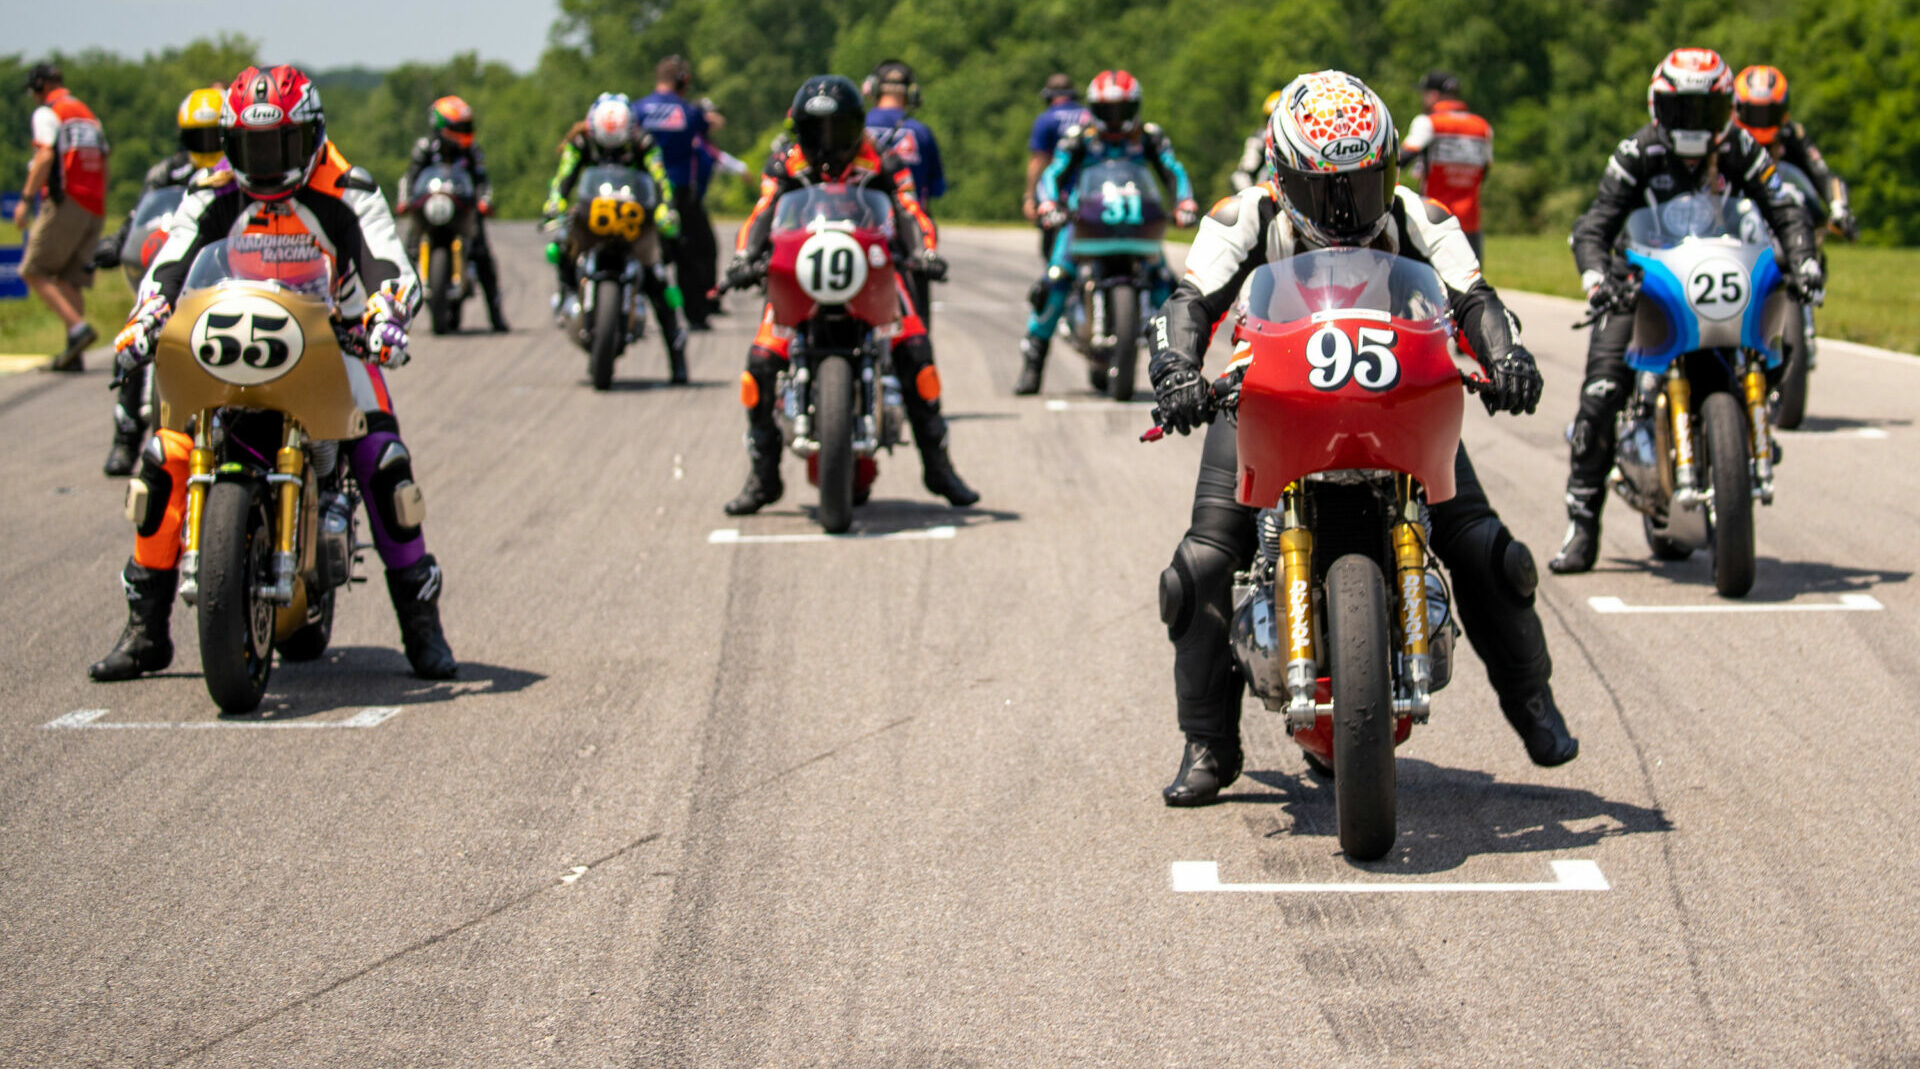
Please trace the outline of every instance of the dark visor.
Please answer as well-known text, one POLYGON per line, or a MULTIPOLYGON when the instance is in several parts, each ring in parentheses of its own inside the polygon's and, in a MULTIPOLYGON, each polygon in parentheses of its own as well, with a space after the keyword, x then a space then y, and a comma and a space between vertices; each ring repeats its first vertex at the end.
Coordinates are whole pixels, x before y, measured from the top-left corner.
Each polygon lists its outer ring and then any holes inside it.
POLYGON ((218 127, 181 128, 179 138, 182 148, 189 153, 215 153, 221 151, 222 143, 222 133, 218 127))
POLYGON ((1140 101, 1115 101, 1111 102, 1095 102, 1088 106, 1091 113, 1106 129, 1116 130, 1124 127, 1138 116, 1140 108, 1140 101))
POLYGON ((471 120, 455 122, 447 123, 444 127, 447 131, 458 134, 471 134, 473 131, 473 124, 471 120))
POLYGON ((1294 209, 1332 238, 1371 236, 1372 227, 1390 207, 1393 187, 1390 168, 1380 167, 1345 173, 1305 172, 1283 167, 1277 173, 1283 194, 1294 209))
POLYGON ((1787 116, 1787 109, 1785 103, 1741 103, 1736 106, 1742 123, 1750 127, 1765 129, 1781 126, 1787 116))
POLYGON ((857 111, 823 116, 806 115, 796 120, 795 131, 802 153, 811 160, 833 160, 848 156, 857 149, 865 131, 865 117, 857 111))
POLYGON ((318 146, 319 130, 314 124, 297 124, 256 131, 229 128, 224 139, 226 156, 234 169, 244 175, 266 177, 304 170, 318 146))
POLYGON ((1717 93, 1705 94, 1674 94, 1660 93, 1654 95, 1654 115, 1660 125, 1668 130, 1718 132, 1724 128, 1731 117, 1732 101, 1730 95, 1717 93))

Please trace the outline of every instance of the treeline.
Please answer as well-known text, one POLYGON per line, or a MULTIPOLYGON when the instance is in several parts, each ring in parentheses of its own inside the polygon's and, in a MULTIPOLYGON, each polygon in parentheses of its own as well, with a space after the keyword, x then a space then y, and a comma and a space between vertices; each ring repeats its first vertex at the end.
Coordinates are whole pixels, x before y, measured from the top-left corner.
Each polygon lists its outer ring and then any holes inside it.
MULTIPOLYGON (((1103 67, 1124 66, 1143 79, 1146 117, 1165 126, 1202 191, 1221 196, 1244 137, 1258 126, 1262 98, 1301 71, 1333 66, 1359 73, 1379 89, 1403 125, 1415 112, 1417 78, 1436 66, 1459 74, 1470 104, 1497 125, 1496 162, 1485 201, 1490 229, 1509 232, 1562 231, 1587 203, 1612 145, 1645 120, 1645 87, 1654 62, 1672 46, 1719 48, 1736 67, 1761 61, 1783 67, 1792 83, 1794 111, 1855 191, 1854 204, 1871 241, 1920 244, 1920 5, 1913 0, 1781 0, 1748 6, 1701 0, 1223 0, 1207 7, 1132 0, 894 0, 564 0, 540 67, 525 76, 467 54, 441 65, 408 65, 386 72, 334 71, 322 78, 331 137, 386 184, 395 182, 434 97, 455 91, 473 102, 505 215, 531 215, 542 199, 559 133, 602 89, 645 95, 659 57, 680 52, 695 65, 695 95, 710 96, 731 121, 715 140, 757 164, 800 80, 825 70, 861 77, 883 58, 902 58, 916 67, 925 100, 920 115, 940 136, 950 189, 935 211, 947 219, 1017 219, 1028 131, 1046 75, 1064 69, 1082 83, 1103 67)), ((116 201, 124 204, 141 167, 171 143, 172 103, 201 80, 231 76, 255 51, 246 40, 228 38, 133 61, 95 53, 64 58, 72 86, 101 112, 116 147, 116 201)), ((6 94, 0 172, 19 174, 29 100, 6 94)), ((752 187, 721 178, 713 194, 718 210, 744 209, 752 187)), ((30 56, 0 62, 0 80, 18 84, 30 56)))

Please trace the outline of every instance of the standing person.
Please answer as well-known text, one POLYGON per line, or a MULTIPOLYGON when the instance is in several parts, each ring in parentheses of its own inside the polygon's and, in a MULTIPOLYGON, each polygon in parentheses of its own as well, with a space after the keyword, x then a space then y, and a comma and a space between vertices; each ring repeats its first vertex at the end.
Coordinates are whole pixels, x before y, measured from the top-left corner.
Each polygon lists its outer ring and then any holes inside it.
POLYGON ((472 107, 459 96, 446 96, 435 101, 429 110, 433 133, 416 141, 398 192, 398 213, 409 216, 405 240, 408 251, 418 248, 420 224, 412 215, 414 186, 422 170, 433 164, 465 169, 472 178, 477 203, 466 251, 486 300, 492 332, 503 333, 510 330, 502 312, 497 269, 486 234, 483 218, 491 215, 493 194, 485 163, 485 154, 475 143, 472 107))
POLYGON ((637 119, 659 146, 664 166, 674 188, 674 204, 681 222, 681 234, 670 249, 690 331, 708 331, 710 308, 707 294, 715 287, 717 247, 711 222, 702 205, 703 186, 695 180, 696 142, 706 136, 711 128, 706 112, 684 98, 691 85, 691 67, 684 58, 673 54, 658 62, 655 92, 638 102, 637 119))
POLYGON ((1052 160, 1059 142, 1069 129, 1087 124, 1090 116, 1080 104, 1073 80, 1065 72, 1049 75, 1041 92, 1047 106, 1035 120, 1030 134, 1025 193, 1022 206, 1024 216, 1041 229, 1041 255, 1043 260, 1050 260, 1059 227, 1047 225, 1040 217, 1036 192, 1040 177, 1052 160))
MULTIPOLYGON (((924 210, 928 201, 943 196, 946 186, 938 146, 932 130, 908 113, 921 105, 920 90, 911 67, 901 60, 887 60, 876 66, 863 87, 863 94, 876 101, 865 117, 867 135, 882 152, 890 152, 909 168, 924 210)), ((910 278, 924 322, 931 329, 931 283, 923 273, 915 271, 910 278)))
POLYGON ((20 272, 25 283, 65 324, 68 343, 52 358, 47 370, 66 372, 84 371, 83 350, 98 337, 85 318, 84 290, 93 284, 92 258, 104 224, 108 147, 102 126, 89 108, 66 89, 59 66, 44 63, 34 66, 24 87, 40 101, 31 118, 33 153, 22 195, 11 221, 27 235, 20 272), (43 192, 45 196, 29 227, 30 204, 43 192))
POLYGON ((1243 154, 1236 168, 1230 176, 1230 185, 1237 192, 1257 184, 1267 177, 1266 152, 1266 120, 1270 118, 1282 95, 1279 90, 1269 93, 1263 103, 1263 123, 1260 129, 1248 136, 1243 143, 1243 154))
POLYGON ((1421 80, 1425 112, 1414 118, 1400 147, 1400 165, 1416 167, 1420 174, 1420 193, 1444 206, 1459 222, 1478 259, 1485 260, 1480 215, 1480 189, 1492 160, 1493 129, 1486 119, 1469 111, 1461 97, 1458 78, 1443 71, 1432 71, 1421 80))

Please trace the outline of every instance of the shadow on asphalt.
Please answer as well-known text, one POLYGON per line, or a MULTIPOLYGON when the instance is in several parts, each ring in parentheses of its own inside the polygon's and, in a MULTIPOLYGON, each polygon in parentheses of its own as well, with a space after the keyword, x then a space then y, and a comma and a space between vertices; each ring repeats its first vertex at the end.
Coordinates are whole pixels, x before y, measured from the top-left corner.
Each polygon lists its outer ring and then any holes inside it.
MULTIPOLYGON (((854 510, 854 523, 850 533, 872 535, 921 531, 939 527, 982 527, 1005 522, 1017 522, 1023 518, 1019 512, 971 507, 959 508, 930 501, 887 498, 875 498, 854 510)), ((802 504, 802 510, 807 517, 817 522, 817 504, 802 504)))
POLYGON ((1912 427, 1912 419, 1859 419, 1847 417, 1832 417, 1806 416, 1799 427, 1790 433, 1822 433, 1873 428, 1881 429, 1912 427))
MULTIPOLYGON (((1573 851, 1591 847, 1606 839, 1673 830, 1663 810, 1608 800, 1586 790, 1521 783, 1501 783, 1485 771, 1449 768, 1416 759, 1401 758, 1396 761, 1398 834, 1394 850, 1380 861, 1348 864, 1369 873, 1428 874, 1453 870, 1476 856, 1573 851)), ((1223 802, 1280 804, 1293 821, 1269 836, 1320 836, 1332 841, 1337 834, 1333 781, 1307 771, 1297 775, 1274 771, 1251 771, 1246 778, 1274 789, 1275 793, 1237 792, 1220 796, 1223 802)))
MULTIPOLYGON (((1784 561, 1773 557, 1756 557, 1756 577, 1754 587, 1746 596, 1729 603, 1776 603, 1790 601, 1802 595, 1832 595, 1869 592, 1876 587, 1905 583, 1913 575, 1911 571, 1850 567, 1815 561, 1784 561)), ((1712 593, 1711 553, 1701 550, 1685 561, 1629 560, 1614 558, 1619 571, 1644 573, 1667 580, 1678 586, 1699 586, 1712 593)))
POLYGON ((514 694, 546 679, 545 674, 479 662, 460 661, 458 679, 434 682, 414 678, 403 653, 396 648, 357 646, 332 647, 317 662, 276 663, 265 700, 256 715, 228 719, 298 719, 324 713, 380 706, 410 706, 450 701, 464 696, 514 694))
MULTIPOLYGON (((612 393, 692 390, 707 390, 726 387, 734 383, 729 380, 714 380, 702 379, 676 385, 663 378, 639 378, 621 379, 615 378, 605 392, 612 393)), ((591 390, 591 379, 581 378, 578 382, 583 387, 591 390)))

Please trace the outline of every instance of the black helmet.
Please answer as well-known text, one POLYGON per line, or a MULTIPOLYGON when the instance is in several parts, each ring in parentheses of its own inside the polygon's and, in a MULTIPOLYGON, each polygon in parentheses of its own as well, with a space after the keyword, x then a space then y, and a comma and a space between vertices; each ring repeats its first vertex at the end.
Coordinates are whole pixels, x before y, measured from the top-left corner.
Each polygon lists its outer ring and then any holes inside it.
POLYGON ((865 102, 859 90, 849 78, 836 75, 820 75, 807 80, 795 95, 789 113, 797 144, 806 159, 835 171, 843 169, 856 157, 865 137, 865 102))

